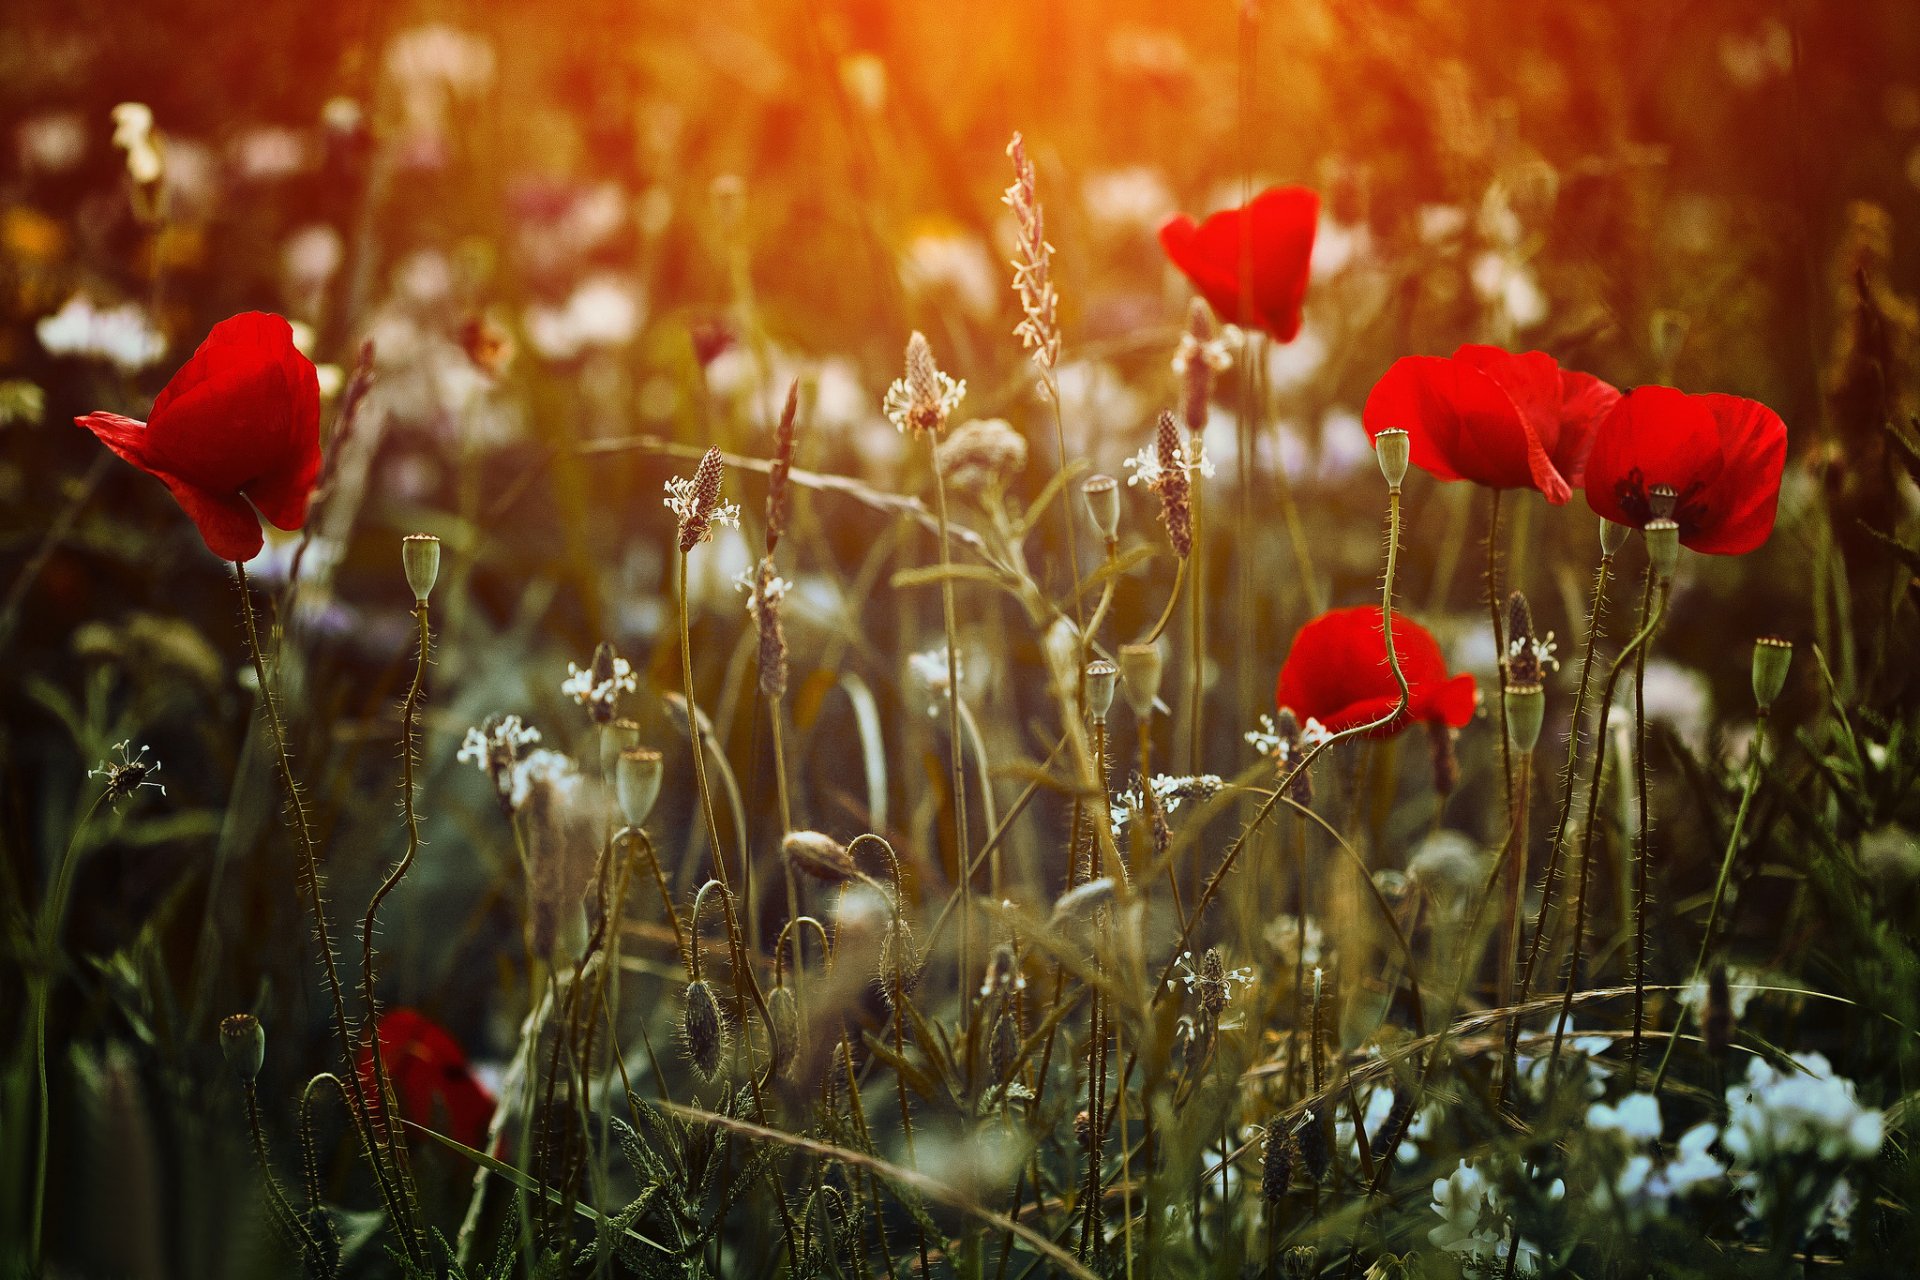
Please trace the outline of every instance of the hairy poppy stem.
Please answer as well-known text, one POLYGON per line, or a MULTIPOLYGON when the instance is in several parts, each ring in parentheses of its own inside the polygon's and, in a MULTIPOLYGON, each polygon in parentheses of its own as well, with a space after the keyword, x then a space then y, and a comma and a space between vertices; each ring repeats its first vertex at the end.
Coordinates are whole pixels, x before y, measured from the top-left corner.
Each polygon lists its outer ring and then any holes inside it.
MULTIPOLYGON (((1568 731, 1567 757, 1561 772, 1561 788, 1554 831, 1542 883, 1541 900, 1519 977, 1514 1003, 1523 1004, 1530 998, 1552 906, 1555 888, 1559 882, 1571 809, 1583 718, 1591 684, 1596 643, 1604 618, 1606 594, 1614 553, 1604 550, 1596 572, 1586 628, 1579 678, 1568 731)), ((1517 1050, 1519 1030, 1517 1020, 1508 1019, 1505 1038, 1506 1071, 1502 1075, 1498 1104, 1505 1105, 1517 1050)))
POLYGON ((300 882, 306 890, 331 1003, 336 1034, 345 1060, 347 1084, 355 1127, 373 1170, 385 1206, 410 1262, 419 1263, 417 1243, 405 1224, 412 1219, 375 1134, 370 1106, 356 1066, 354 1037, 346 1013, 344 993, 327 924, 316 843, 302 794, 292 773, 286 737, 260 646, 245 563, 234 561, 248 652, 259 684, 260 698, 274 745, 279 772, 300 851, 300 882))
POLYGON ((424 1252, 425 1246, 415 1214, 417 1207, 402 1144, 395 1142, 389 1117, 395 1112, 395 1101, 378 1034, 379 1010, 376 993, 374 931, 378 911, 385 899, 406 875, 418 854, 420 843, 418 818, 415 805, 415 733, 430 649, 428 602, 420 598, 414 608, 418 628, 416 669, 402 712, 403 811, 407 842, 405 852, 371 898, 361 925, 363 995, 371 1038, 369 1051, 381 1111, 373 1134, 386 1150, 406 1198, 408 1218, 404 1229, 414 1234, 416 1246, 424 1252))
POLYGON ((1587 812, 1582 834, 1581 865, 1577 883, 1568 974, 1555 1027, 1547 1075, 1547 1086, 1550 1098, 1579 979, 1595 838, 1607 755, 1607 727, 1613 695, 1628 661, 1641 651, 1663 620, 1669 595, 1667 584, 1656 584, 1652 615, 1612 664, 1600 703, 1600 720, 1594 746, 1594 761, 1589 786, 1587 812))
MULTIPOLYGON (((1635 656, 1634 719, 1634 759, 1637 802, 1637 821, 1633 851, 1634 859, 1633 909, 1634 915, 1635 949, 1632 968, 1634 985, 1633 1014, 1629 1061, 1633 1078, 1638 1080, 1643 1044, 1648 943, 1647 908, 1650 855, 1649 843, 1648 742, 1644 690, 1647 651, 1644 646, 1635 656)), ((1642 623, 1646 621, 1654 589, 1653 574, 1649 570, 1641 607, 1642 623)))

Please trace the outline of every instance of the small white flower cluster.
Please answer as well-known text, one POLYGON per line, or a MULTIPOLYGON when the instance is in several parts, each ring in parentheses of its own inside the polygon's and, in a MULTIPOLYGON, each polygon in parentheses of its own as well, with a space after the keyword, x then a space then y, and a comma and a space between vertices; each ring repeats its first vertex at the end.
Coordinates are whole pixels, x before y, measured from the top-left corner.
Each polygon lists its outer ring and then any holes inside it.
POLYGON ((1225 1002, 1230 1002, 1235 998, 1237 987, 1250 987, 1255 979, 1254 970, 1248 966, 1223 971, 1217 979, 1208 979, 1201 970, 1195 968, 1192 951, 1183 951, 1176 963, 1179 973, 1167 980, 1167 988, 1170 992, 1183 984, 1189 993, 1197 992, 1205 983, 1218 982, 1225 1002))
POLYGON ((546 359, 558 362, 574 360, 592 349, 616 349, 629 344, 638 333, 645 318, 645 303, 638 286, 624 277, 602 274, 586 279, 558 306, 536 303, 526 307, 523 324, 529 343, 546 359))
POLYGON ((36 336, 49 355, 98 359, 112 364, 122 374, 131 375, 161 360, 167 349, 166 340, 139 305, 130 302, 111 307, 97 307, 85 294, 74 294, 55 314, 41 318, 36 325, 36 336))
MULTIPOLYGON (((1262 756, 1279 757, 1286 744, 1279 734, 1273 718, 1263 713, 1258 719, 1258 728, 1243 733, 1243 739, 1262 756)), ((1310 749, 1332 738, 1332 733, 1316 719, 1309 717, 1298 736, 1302 749, 1310 749)))
MULTIPOLYGON (((1507 1266, 1512 1253, 1512 1275, 1530 1276, 1539 1274, 1546 1254, 1542 1246, 1525 1238, 1516 1238, 1500 1188, 1473 1163, 1463 1158, 1451 1175, 1432 1184, 1432 1210, 1442 1218, 1442 1224, 1429 1230, 1429 1241, 1438 1248, 1461 1257, 1462 1268, 1469 1273, 1500 1274, 1507 1266)), ((1547 1200, 1560 1200, 1565 1194, 1564 1182, 1556 1179, 1544 1189, 1547 1200)), ((1538 1179, 1531 1167, 1522 1167, 1529 1180, 1538 1179)))
POLYGON ((1634 1229, 1651 1220, 1667 1216, 1674 1202, 1700 1187, 1723 1181, 1727 1172, 1711 1151, 1719 1132, 1713 1124, 1703 1123, 1690 1128, 1673 1146, 1663 1149, 1658 1146, 1663 1126, 1658 1100, 1652 1093, 1635 1092, 1614 1105, 1596 1101, 1588 1110, 1585 1129, 1614 1152, 1613 1171, 1591 1193, 1593 1207, 1601 1212, 1622 1214, 1634 1229))
MULTIPOLYGON (((1140 483, 1154 490, 1162 481, 1164 474, 1157 453, 1157 444, 1146 445, 1133 457, 1126 459, 1123 465, 1132 471, 1127 480, 1129 487, 1140 483)), ((1190 444, 1183 443, 1174 448, 1173 468, 1185 470, 1189 475, 1197 473, 1206 479, 1215 476, 1216 467, 1207 457, 1203 440, 1190 444)))
POLYGON ((612 673, 609 678, 596 682, 591 668, 583 669, 572 662, 568 663, 569 677, 560 685, 560 691, 583 707, 610 706, 620 694, 636 692, 639 686, 627 659, 615 657, 612 662, 612 673))
MULTIPOLYGON (((910 675, 933 695, 936 704, 929 706, 928 714, 935 717, 940 713, 940 704, 949 693, 948 651, 943 643, 908 656, 908 664, 910 675)), ((964 664, 956 651, 954 656, 953 673, 963 684, 965 677, 964 664)))
POLYGON ((535 782, 543 779, 570 793, 581 781, 575 764, 563 754, 539 747, 522 755, 524 749, 541 741, 540 730, 524 724, 518 715, 492 717, 482 726, 469 728, 455 759, 474 765, 492 782, 502 806, 511 814, 525 804, 535 782))
POLYGON ((1558 671, 1562 665, 1556 657, 1557 643, 1554 632, 1550 630, 1543 636, 1529 641, 1526 637, 1516 636, 1509 640, 1507 648, 1509 659, 1518 658, 1530 647, 1533 660, 1544 670, 1558 671))
MULTIPOLYGON (((733 585, 747 596, 745 604, 749 617, 758 622, 761 598, 757 568, 749 568, 742 571, 732 579, 733 585)), ((766 581, 765 598, 777 607, 792 589, 793 583, 777 575, 773 575, 766 581)), ((942 669, 944 674, 944 654, 942 660, 942 669)))
MULTIPOLYGON (((1172 815, 1187 798, 1202 802, 1223 791, 1226 785, 1221 776, 1208 774, 1183 776, 1155 775, 1149 784, 1154 802, 1163 815, 1172 815)), ((1143 805, 1145 797, 1137 785, 1119 794, 1111 803, 1110 814, 1115 832, 1124 832, 1135 814, 1143 805)))
POLYGON ((934 370, 932 374, 933 400, 923 405, 906 378, 896 379, 889 388, 883 402, 883 413, 902 434, 914 430, 916 418, 923 415, 944 422, 957 408, 966 393, 965 380, 957 380, 942 371, 934 370))
POLYGON ((129 754, 130 740, 123 740, 112 745, 112 749, 119 754, 117 760, 110 757, 88 772, 88 776, 105 778, 106 784, 105 797, 117 807, 120 801, 130 796, 142 787, 154 787, 164 796, 167 789, 152 776, 161 769, 160 761, 147 762, 146 757, 149 747, 144 744, 129 754))
MULTIPOLYGON (((699 510, 695 494, 695 477, 675 477, 665 481, 666 497, 663 504, 683 523, 693 518, 699 510)), ((716 503, 706 517, 709 525, 719 525, 738 528, 742 519, 738 503, 722 501, 716 503)))
MULTIPOLYGON (((1563 1077, 1577 1080, 1589 1100, 1601 1098, 1605 1092, 1606 1071, 1591 1059, 1609 1048, 1614 1042, 1608 1036, 1580 1035, 1569 1018, 1562 1040, 1559 1070, 1563 1077)), ((1515 1068, 1517 1081, 1528 1098, 1543 1103, 1549 1092, 1553 1034, 1549 1029, 1526 1040, 1526 1051, 1516 1054, 1515 1068)))
POLYGON ((1202 341, 1190 331, 1183 333, 1172 361, 1172 370, 1176 377, 1184 377, 1196 359, 1201 362, 1215 374, 1226 371, 1232 364, 1232 352, 1228 337, 1229 333, 1237 334, 1238 330, 1229 330, 1210 340, 1202 341))
POLYGON ((1793 1055, 1791 1068, 1781 1070, 1758 1058, 1750 1062, 1746 1081, 1726 1089, 1728 1123, 1719 1135, 1736 1186, 1745 1193, 1752 1218, 1762 1223, 1774 1220, 1781 1208, 1796 1208, 1807 1215, 1803 1226, 1810 1232, 1824 1224, 1839 1238, 1847 1238, 1855 1195, 1847 1179, 1837 1176, 1845 1165, 1875 1157, 1885 1138, 1884 1114, 1859 1104, 1852 1081, 1834 1074, 1831 1063, 1820 1053, 1793 1055))

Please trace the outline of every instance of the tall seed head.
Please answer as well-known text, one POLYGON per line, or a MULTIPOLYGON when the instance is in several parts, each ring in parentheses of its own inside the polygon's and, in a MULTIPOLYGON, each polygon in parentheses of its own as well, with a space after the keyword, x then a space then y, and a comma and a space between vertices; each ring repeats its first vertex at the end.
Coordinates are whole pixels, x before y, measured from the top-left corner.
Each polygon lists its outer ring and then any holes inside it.
POLYGON ((1104 659, 1097 659, 1087 664, 1085 671, 1085 695, 1088 713, 1096 722, 1105 720, 1110 710, 1118 684, 1119 668, 1113 663, 1104 659))
POLYGON ((228 1065, 243 1083, 250 1084, 255 1080, 263 1063, 265 1044, 264 1032, 257 1018, 251 1013, 239 1013, 223 1019, 219 1027, 220 1048, 228 1065))
POLYGON ((409 586, 420 604, 425 604, 437 580, 441 551, 439 538, 431 534, 418 533, 405 536, 402 541, 403 570, 409 586))
POLYGON ((1119 674, 1127 700, 1136 717, 1144 720, 1149 718, 1159 694, 1163 668, 1162 654, 1157 643, 1123 645, 1119 651, 1119 674))
POLYGON ((1117 480, 1111 476, 1103 473, 1091 476, 1082 484, 1082 494, 1093 525, 1109 543, 1116 541, 1121 511, 1117 480))
POLYGON ((775 455, 769 475, 765 553, 770 557, 787 530, 789 501, 789 479, 796 438, 796 421, 801 381, 796 377, 790 385, 775 437, 775 455))
POLYGON ((1161 519, 1167 530, 1171 546, 1183 561, 1190 556, 1192 548, 1191 482, 1186 451, 1180 437, 1179 427, 1171 411, 1162 411, 1157 421, 1155 447, 1158 474, 1155 486, 1161 499, 1161 519))
POLYGON ((623 821, 629 828, 642 828, 655 806, 663 782, 664 766, 662 753, 652 748, 634 747, 621 750, 615 769, 615 790, 623 821))
POLYGON ((1791 665, 1793 646, 1791 642, 1776 636, 1763 636, 1756 640, 1752 660, 1752 685, 1759 714, 1766 717, 1783 689, 1791 665))
POLYGON ((1410 464, 1410 436, 1404 429, 1392 428, 1378 432, 1374 441, 1377 460, 1390 492, 1396 493, 1400 491, 1410 464))
POLYGON ((1262 1164, 1261 1197, 1267 1205, 1272 1206, 1281 1203, 1290 1186, 1293 1161, 1293 1144, 1291 1136, 1279 1128, 1277 1123, 1267 1129, 1262 1164))

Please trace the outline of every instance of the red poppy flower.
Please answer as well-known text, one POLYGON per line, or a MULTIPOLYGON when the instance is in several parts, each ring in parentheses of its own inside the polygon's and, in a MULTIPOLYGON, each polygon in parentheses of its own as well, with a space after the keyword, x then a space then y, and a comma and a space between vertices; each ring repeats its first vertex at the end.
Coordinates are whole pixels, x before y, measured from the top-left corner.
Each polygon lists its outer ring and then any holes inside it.
MULTIPOLYGON (((1278 707, 1335 732, 1374 721, 1392 711, 1399 699, 1399 689, 1387 660, 1381 608, 1369 605, 1329 611, 1306 623, 1295 636, 1278 678, 1276 697, 1278 707)), ((1418 722, 1461 728, 1472 718, 1478 702, 1476 683, 1470 673, 1449 677, 1439 646, 1429 632, 1400 613, 1393 615, 1394 652, 1410 689, 1408 711, 1370 737, 1388 737, 1418 722)))
POLYGON ((246 561, 258 553, 264 543, 255 510, 278 528, 291 531, 303 525, 320 468, 318 379, 314 365, 294 348, 289 323, 279 316, 254 312, 223 320, 157 396, 147 423, 103 411, 75 419, 122 458, 162 480, 199 530, 209 549, 225 560, 246 561))
POLYGON ((1512 353, 1491 345, 1463 345, 1450 357, 1413 356, 1397 360, 1374 386, 1363 411, 1363 424, 1371 438, 1393 427, 1408 431, 1412 464, 1441 480, 1468 480, 1494 488, 1534 488, 1555 505, 1567 503, 1573 488, 1580 487, 1595 433, 1620 396, 1614 388, 1588 374, 1563 369, 1542 352, 1512 353))
POLYGON ((1622 396, 1599 430, 1587 463, 1587 499, 1595 514, 1636 528, 1665 513, 1678 523, 1680 543, 1696 551, 1717 554, 1745 554, 1765 542, 1773 526, 1786 452, 1786 426, 1778 415, 1760 403, 1731 395, 1685 393, 1663 386, 1643 386, 1622 396))
POLYGON ((1280 343, 1293 340, 1299 329, 1319 211, 1319 195, 1303 187, 1275 187, 1262 192, 1244 207, 1216 212, 1197 225, 1189 215, 1177 214, 1162 225, 1159 235, 1164 251, 1224 321, 1265 331, 1280 343), (1243 251, 1247 257, 1243 281, 1243 251))
MULTIPOLYGON (((398 1007, 380 1015, 377 1025, 382 1061, 402 1117, 422 1126, 434 1128, 466 1146, 481 1150, 496 1101, 474 1074, 458 1044, 448 1032, 416 1010, 398 1007)), ((357 1068, 370 1097, 375 1096, 375 1079, 370 1048, 362 1047, 357 1068)))

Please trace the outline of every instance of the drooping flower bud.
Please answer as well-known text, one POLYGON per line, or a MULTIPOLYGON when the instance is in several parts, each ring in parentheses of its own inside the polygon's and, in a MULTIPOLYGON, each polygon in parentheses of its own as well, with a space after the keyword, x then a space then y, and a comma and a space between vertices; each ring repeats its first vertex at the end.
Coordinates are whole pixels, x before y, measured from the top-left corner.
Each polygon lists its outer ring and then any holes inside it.
POLYGON ((657 750, 641 747, 621 750, 615 769, 615 790, 623 821, 631 828, 641 828, 652 812, 661 789, 664 770, 663 755, 657 750))
POLYGON ((1121 511, 1117 482, 1113 476, 1095 473, 1082 484, 1082 492, 1092 523, 1105 539, 1110 543, 1116 540, 1121 511))
POLYGON ((1123 645, 1119 651, 1119 673, 1127 700, 1136 717, 1144 720, 1150 717, 1159 693, 1163 667, 1162 655, 1157 643, 1123 645))
POLYGON ((1782 691, 1791 665, 1793 646, 1791 642, 1776 636, 1763 636, 1756 640, 1752 660, 1752 684, 1759 715, 1766 716, 1782 691))
POLYGON ((818 831, 794 831, 787 834, 782 843, 782 854, 792 866, 812 877, 831 884, 843 884, 858 878, 860 874, 847 848, 832 837, 818 831))
POLYGON ((1050 917, 1050 926, 1089 921, 1100 911, 1112 904, 1117 889, 1111 877, 1100 877, 1077 886, 1061 896, 1056 902, 1050 917))
POLYGON ((436 582, 440 563, 440 539, 432 534, 417 533, 405 536, 402 541, 403 567, 408 584, 414 593, 418 603, 425 604, 436 582))
POLYGON ((1089 662, 1085 670, 1086 705, 1089 715, 1097 722, 1105 720, 1110 710, 1117 687, 1119 670, 1112 662, 1102 659, 1089 662))
POLYGON ((726 1029, 723 1012, 711 985, 703 979, 691 982, 686 990, 682 1020, 682 1033, 685 1049, 694 1068, 702 1079, 711 1080, 719 1071, 726 1041, 726 1029))
POLYGON ((788 1071, 797 1057, 800 1037, 800 1019, 798 1003, 791 988, 783 985, 775 988, 767 995, 770 1066, 774 1075, 783 1075, 788 1071))
POLYGON ((250 1084, 254 1081, 263 1063, 265 1043, 264 1031, 256 1016, 248 1013, 238 1013, 223 1019, 219 1027, 219 1036, 222 1053, 228 1065, 243 1083, 250 1084))
POLYGON ((1374 442, 1378 464, 1391 492, 1400 492, 1410 463, 1410 438, 1407 430, 1396 428, 1381 430, 1375 437, 1374 442))

